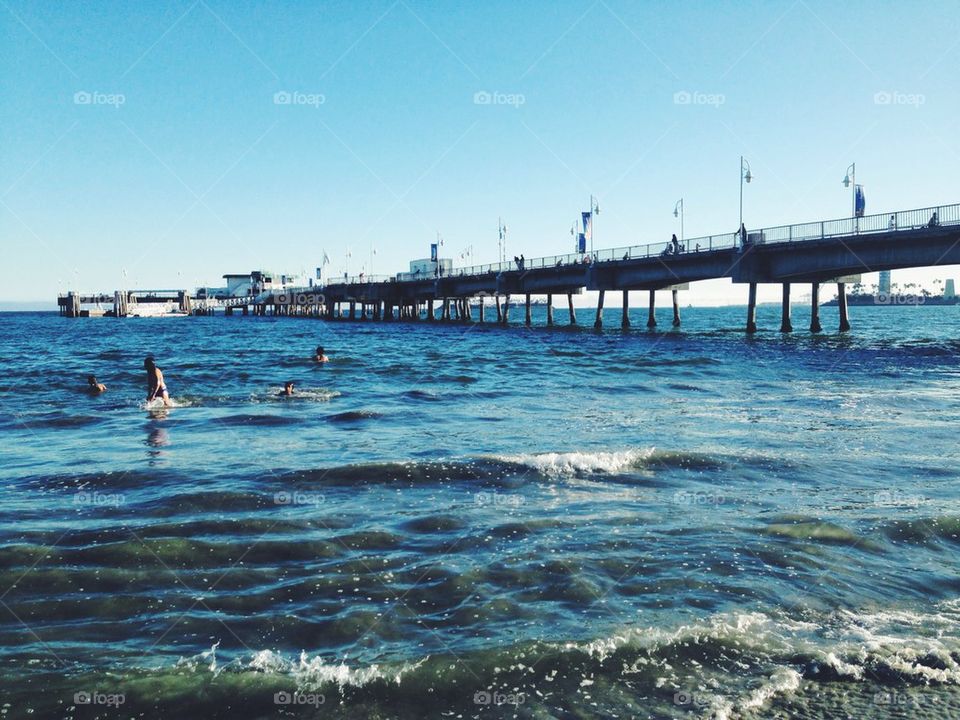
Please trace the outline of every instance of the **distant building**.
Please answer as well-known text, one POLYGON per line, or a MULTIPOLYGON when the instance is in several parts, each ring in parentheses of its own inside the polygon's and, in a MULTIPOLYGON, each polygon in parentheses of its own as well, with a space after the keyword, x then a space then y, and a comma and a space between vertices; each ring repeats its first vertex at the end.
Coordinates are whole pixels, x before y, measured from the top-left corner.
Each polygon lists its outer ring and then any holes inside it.
POLYGON ((891 270, 879 271, 878 292, 882 294, 889 295, 891 290, 891 270))
POLYGON ((407 273, 397 273, 397 281, 406 281, 422 279, 429 279, 437 277, 439 268, 439 275, 443 277, 451 275, 453 270, 453 263, 452 259, 446 258, 441 258, 434 260, 428 258, 410 261, 410 271, 407 273))
POLYGON ((945 282, 944 294, 944 298, 949 299, 954 299, 956 296, 955 287, 955 283, 954 279, 947 279, 945 282))

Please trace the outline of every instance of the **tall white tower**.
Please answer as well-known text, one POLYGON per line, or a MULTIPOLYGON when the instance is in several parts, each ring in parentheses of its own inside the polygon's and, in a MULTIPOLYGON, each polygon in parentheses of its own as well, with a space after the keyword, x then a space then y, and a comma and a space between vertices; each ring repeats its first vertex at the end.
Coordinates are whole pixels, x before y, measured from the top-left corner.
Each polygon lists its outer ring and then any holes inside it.
POLYGON ((880 271, 879 273, 878 292, 884 294, 889 295, 891 287, 891 271, 888 270, 884 271, 880 271))

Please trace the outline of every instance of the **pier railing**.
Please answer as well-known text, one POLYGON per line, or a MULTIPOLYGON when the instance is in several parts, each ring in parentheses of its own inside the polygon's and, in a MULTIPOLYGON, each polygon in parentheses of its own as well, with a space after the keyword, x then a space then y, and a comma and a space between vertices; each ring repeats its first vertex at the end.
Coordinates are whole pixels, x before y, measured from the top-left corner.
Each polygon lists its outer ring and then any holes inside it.
MULTIPOLYGON (((897 212, 771 227, 748 231, 748 241, 767 244, 787 242, 798 242, 900 231, 912 231, 928 227, 960 225, 960 203, 897 212)), ((500 272, 562 267, 600 262, 621 261, 736 248, 739 244, 738 232, 690 238, 680 241, 679 254, 671 241, 598 250, 591 253, 574 253, 536 258, 524 259, 522 264, 512 261, 455 268, 448 275, 454 277, 477 276, 500 272)))

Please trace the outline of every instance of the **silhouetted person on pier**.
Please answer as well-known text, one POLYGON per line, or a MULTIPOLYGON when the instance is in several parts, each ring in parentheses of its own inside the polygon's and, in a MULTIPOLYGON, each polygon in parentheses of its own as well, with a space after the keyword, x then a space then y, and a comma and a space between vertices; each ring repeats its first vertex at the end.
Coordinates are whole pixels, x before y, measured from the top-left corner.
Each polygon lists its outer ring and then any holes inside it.
POLYGON ((673 233, 671 241, 673 249, 674 254, 680 254, 680 247, 678 239, 675 233, 674 235, 673 233))
POLYGON ((291 381, 287 381, 284 385, 284 389, 277 394, 281 396, 289 397, 294 395, 294 383, 291 381))
POLYGON ((938 212, 934 211, 928 223, 928 227, 932 228, 939 226, 938 212))
POLYGON ((325 363, 329 362, 329 358, 325 355, 323 346, 317 346, 314 357, 314 361, 318 363, 325 363))
POLYGON ((749 244, 748 239, 748 234, 744 224, 742 222, 740 228, 738 232, 740 243, 741 248, 745 248, 749 244))
POLYGON ((162 371, 156 365, 153 356, 148 356, 144 361, 144 368, 147 373, 148 388, 147 393, 147 403, 160 398, 166 408, 172 405, 162 371))
POLYGON ((98 382, 95 376, 91 375, 86 379, 88 384, 87 391, 91 394, 99 394, 105 392, 108 388, 103 384, 98 382))

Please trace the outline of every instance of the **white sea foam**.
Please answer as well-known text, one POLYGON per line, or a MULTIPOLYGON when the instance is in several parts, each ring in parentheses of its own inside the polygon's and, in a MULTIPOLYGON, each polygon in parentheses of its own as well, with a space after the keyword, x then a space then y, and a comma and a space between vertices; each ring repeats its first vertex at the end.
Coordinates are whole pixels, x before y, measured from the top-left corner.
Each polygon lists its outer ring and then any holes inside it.
POLYGON ((528 467, 547 477, 568 477, 586 474, 601 473, 614 474, 642 464, 652 456, 654 448, 643 450, 630 450, 618 452, 577 452, 530 454, 495 456, 499 460, 528 467))
POLYGON ((273 650, 263 650, 255 653, 247 666, 252 670, 289 676, 295 680, 301 690, 317 690, 328 684, 334 684, 340 687, 352 686, 361 687, 375 681, 385 681, 399 685, 404 675, 415 670, 428 660, 429 655, 417 661, 389 667, 375 664, 367 666, 349 666, 343 661, 334 664, 326 662, 321 656, 310 656, 305 652, 301 652, 298 660, 292 660, 273 650))

